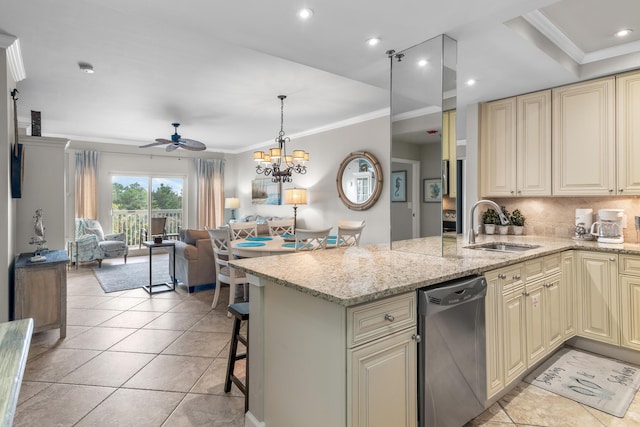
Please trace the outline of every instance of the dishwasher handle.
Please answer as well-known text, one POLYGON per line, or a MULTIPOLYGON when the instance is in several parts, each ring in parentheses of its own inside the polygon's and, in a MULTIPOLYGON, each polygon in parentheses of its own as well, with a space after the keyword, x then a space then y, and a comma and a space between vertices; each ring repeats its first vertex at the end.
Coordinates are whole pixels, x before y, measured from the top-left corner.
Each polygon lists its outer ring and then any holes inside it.
POLYGON ((485 297, 487 285, 485 278, 482 276, 473 276, 462 279, 445 283, 433 288, 426 288, 419 290, 419 312, 424 315, 433 310, 440 311, 458 305, 474 301, 485 297))

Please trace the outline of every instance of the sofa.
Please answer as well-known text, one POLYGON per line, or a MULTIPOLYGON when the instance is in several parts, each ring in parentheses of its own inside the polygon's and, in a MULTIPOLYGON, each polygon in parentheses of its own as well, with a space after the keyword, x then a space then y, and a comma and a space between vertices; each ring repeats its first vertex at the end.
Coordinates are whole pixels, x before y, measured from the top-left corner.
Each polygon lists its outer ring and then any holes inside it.
POLYGON ((213 251, 209 235, 206 230, 182 229, 179 233, 179 241, 175 241, 175 273, 173 269, 173 251, 169 250, 169 267, 171 276, 176 279, 188 288, 189 293, 206 289, 210 289, 215 287, 216 280, 215 265, 213 251))

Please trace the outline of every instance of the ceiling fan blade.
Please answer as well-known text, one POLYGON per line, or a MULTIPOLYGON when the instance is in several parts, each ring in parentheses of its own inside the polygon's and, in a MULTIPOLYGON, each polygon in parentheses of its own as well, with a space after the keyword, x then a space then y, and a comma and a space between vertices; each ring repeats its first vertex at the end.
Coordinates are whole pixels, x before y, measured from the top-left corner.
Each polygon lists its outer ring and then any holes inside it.
POLYGON ((166 147, 166 151, 169 152, 176 150, 179 146, 178 144, 171 144, 166 147))
POLYGON ((179 143, 182 148, 193 151, 201 151, 206 149, 207 148, 205 144, 199 141, 188 139, 180 139, 179 143))
POLYGON ((165 142, 163 141, 159 141, 157 142, 156 142, 140 146, 138 147, 141 148, 145 148, 160 145, 165 144, 170 141, 165 142))
POLYGON ((158 138, 154 140, 159 143, 166 143, 170 144, 174 143, 174 141, 162 138, 158 138))

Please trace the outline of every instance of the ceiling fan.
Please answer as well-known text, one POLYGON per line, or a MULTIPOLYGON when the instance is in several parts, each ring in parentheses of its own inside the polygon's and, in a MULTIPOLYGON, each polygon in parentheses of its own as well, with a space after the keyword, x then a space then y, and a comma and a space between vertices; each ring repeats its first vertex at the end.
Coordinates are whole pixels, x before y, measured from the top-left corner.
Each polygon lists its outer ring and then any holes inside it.
POLYGON ((174 126, 175 130, 173 135, 171 135, 171 140, 160 138, 155 139, 156 142, 141 146, 138 148, 145 148, 158 145, 167 144, 166 151, 169 152, 173 151, 181 147, 188 150, 197 151, 201 151, 207 149, 206 145, 201 142, 195 140, 183 138, 177 132, 177 128, 181 125, 178 123, 172 123, 172 126, 174 126))

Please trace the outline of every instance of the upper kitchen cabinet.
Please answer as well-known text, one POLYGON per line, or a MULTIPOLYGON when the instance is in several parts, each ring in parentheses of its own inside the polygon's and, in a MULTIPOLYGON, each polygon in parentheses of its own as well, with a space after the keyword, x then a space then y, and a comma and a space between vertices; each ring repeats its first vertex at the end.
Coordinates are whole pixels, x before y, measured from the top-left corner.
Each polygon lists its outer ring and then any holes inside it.
POLYGON ((617 189, 619 195, 640 195, 640 189, 640 74, 639 70, 616 76, 617 112, 617 189))
POLYGON ((481 118, 481 192, 482 196, 501 197, 528 196, 551 196, 551 90, 538 92, 486 103, 482 105, 481 118))
POLYGON ((616 194, 615 141, 615 77, 609 77, 552 89, 553 107, 553 194, 563 196, 579 195, 588 196, 616 194))

